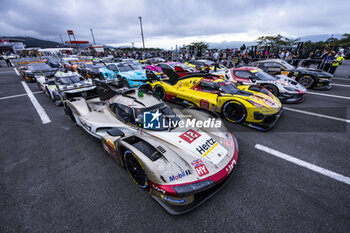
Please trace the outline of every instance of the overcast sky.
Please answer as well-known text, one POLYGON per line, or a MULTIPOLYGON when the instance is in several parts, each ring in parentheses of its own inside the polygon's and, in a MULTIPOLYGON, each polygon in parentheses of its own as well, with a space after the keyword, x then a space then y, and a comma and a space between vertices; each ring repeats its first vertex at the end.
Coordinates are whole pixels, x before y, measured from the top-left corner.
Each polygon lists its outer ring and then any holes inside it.
POLYGON ((280 34, 291 37, 319 34, 329 34, 350 32, 350 1, 346 0, 309 0, 305 1, 293 0, 284 1, 280 0, 185 0, 88 0, 84 1, 64 0, 0 0, 0 36, 28 36, 58 41, 61 34, 64 41, 68 40, 67 29, 73 29, 77 40, 92 40, 89 28, 93 29, 97 43, 120 45, 131 45, 134 41, 137 48, 142 46, 138 16, 142 16, 146 47, 154 47, 169 48, 197 41, 218 42, 225 41, 252 41, 262 35, 280 34))

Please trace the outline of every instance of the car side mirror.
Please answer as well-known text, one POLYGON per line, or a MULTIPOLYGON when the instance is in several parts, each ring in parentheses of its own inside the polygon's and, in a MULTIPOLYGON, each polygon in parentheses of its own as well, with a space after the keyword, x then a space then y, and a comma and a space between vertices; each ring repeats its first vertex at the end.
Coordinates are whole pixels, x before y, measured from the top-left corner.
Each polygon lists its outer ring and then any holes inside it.
POLYGON ((250 76, 249 79, 253 82, 257 81, 256 80, 254 76, 250 76))

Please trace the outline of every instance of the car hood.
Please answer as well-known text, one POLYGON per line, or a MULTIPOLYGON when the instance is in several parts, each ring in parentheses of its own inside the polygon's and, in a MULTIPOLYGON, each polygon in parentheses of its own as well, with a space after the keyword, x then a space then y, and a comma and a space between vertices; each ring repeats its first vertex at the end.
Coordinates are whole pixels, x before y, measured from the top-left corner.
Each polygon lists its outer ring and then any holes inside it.
POLYGON ((136 80, 134 79, 139 80, 147 80, 146 74, 145 70, 131 70, 133 71, 124 72, 120 72, 120 74, 121 76, 127 78, 127 79, 136 80))
MULTIPOLYGON (((165 132, 154 131, 150 133, 152 137, 145 137, 143 139, 157 148, 162 147, 164 152, 162 157, 155 162, 160 163, 166 166, 157 166, 158 172, 165 178, 166 184, 177 184, 193 182, 213 175, 222 170, 232 159, 236 149, 234 140, 228 132, 225 137, 220 138, 209 134, 196 128, 177 131, 165 132), (190 143, 184 139, 184 134, 189 132, 201 135, 190 143), (196 162, 204 164, 205 169, 202 173, 198 173, 194 164, 196 162), (224 139, 226 144, 232 147, 224 146, 224 139)), ((163 183, 160 179, 158 182, 163 183)))
POLYGON ((221 128, 210 128, 184 127, 182 128, 178 127, 170 131, 161 131, 145 130, 145 135, 139 135, 147 142, 162 152, 162 157, 155 161, 151 169, 156 169, 155 174, 161 174, 165 180, 159 178, 155 181, 161 184, 169 184, 173 185, 198 181, 207 178, 225 170, 226 174, 230 173, 234 165, 228 170, 226 168, 229 163, 236 163, 238 156, 238 146, 235 138, 228 131, 221 119, 213 117, 209 115, 196 112, 195 110, 175 110, 175 112, 179 117, 181 112, 183 114, 180 118, 183 122, 202 119, 204 121, 221 122, 221 128), (197 171, 196 162, 201 163, 203 173, 197 171))
POLYGON ((242 98, 249 101, 247 102, 253 102, 257 104, 261 105, 264 107, 259 107, 260 112, 268 114, 273 114, 279 112, 282 106, 280 100, 276 97, 270 93, 270 95, 268 95, 255 91, 249 89, 251 85, 248 86, 244 85, 238 87, 242 90, 241 97, 242 98))
POLYGON ((275 81, 277 82, 284 87, 289 87, 293 88, 300 93, 306 93, 307 91, 307 89, 303 86, 293 79, 288 77, 285 75, 277 75, 276 78, 279 78, 275 81))

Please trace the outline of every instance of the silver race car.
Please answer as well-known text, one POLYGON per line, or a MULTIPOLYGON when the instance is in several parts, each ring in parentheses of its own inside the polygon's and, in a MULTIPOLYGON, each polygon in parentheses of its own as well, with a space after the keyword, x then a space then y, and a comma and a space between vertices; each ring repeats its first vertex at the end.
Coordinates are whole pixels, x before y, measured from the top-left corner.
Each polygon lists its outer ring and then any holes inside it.
POLYGON ((280 99, 281 103, 298 103, 303 102, 304 96, 307 92, 307 89, 296 81, 290 78, 285 75, 281 75, 273 76, 256 67, 241 67, 237 68, 234 68, 220 72, 225 78, 237 84, 250 84, 248 85, 254 84, 262 86, 269 90, 273 94, 280 99))
POLYGON ((182 110, 176 109, 172 110, 157 97, 152 95, 147 84, 138 89, 126 89, 120 88, 119 83, 112 83, 105 81, 96 80, 96 93, 89 91, 77 97, 68 97, 64 101, 65 112, 74 122, 88 133, 101 140, 105 150, 126 169, 133 181, 142 189, 146 189, 151 196, 171 214, 179 214, 184 213, 194 208, 206 200, 222 187, 230 177, 238 159, 238 145, 236 140, 217 116, 210 112, 202 109, 188 108, 182 110))

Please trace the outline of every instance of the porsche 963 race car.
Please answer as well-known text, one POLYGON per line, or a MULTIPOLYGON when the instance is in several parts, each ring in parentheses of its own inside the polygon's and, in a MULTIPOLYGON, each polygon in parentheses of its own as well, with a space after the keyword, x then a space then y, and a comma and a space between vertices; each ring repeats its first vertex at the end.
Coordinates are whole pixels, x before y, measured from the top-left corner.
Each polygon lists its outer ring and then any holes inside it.
POLYGON ((202 109, 171 109, 157 97, 150 93, 134 89, 115 89, 105 80, 101 81, 97 80, 96 85, 97 95, 89 91, 77 97, 67 98, 64 102, 65 112, 74 122, 88 133, 101 140, 105 150, 126 169, 132 179, 140 189, 146 189, 151 196, 171 214, 181 214, 193 209, 215 193, 229 180, 238 158, 238 145, 236 139, 226 128, 218 117, 210 112, 202 109), (213 130, 183 125, 181 123, 212 119, 221 124, 219 130, 213 130))
POLYGON ((232 68, 221 72, 220 76, 238 85, 242 84, 247 85, 253 84, 263 86, 268 90, 274 95, 279 98, 281 102, 286 103, 298 103, 303 101, 304 96, 307 92, 307 89, 296 81, 284 75, 279 75, 273 76, 256 67, 241 67, 237 68, 232 68))

